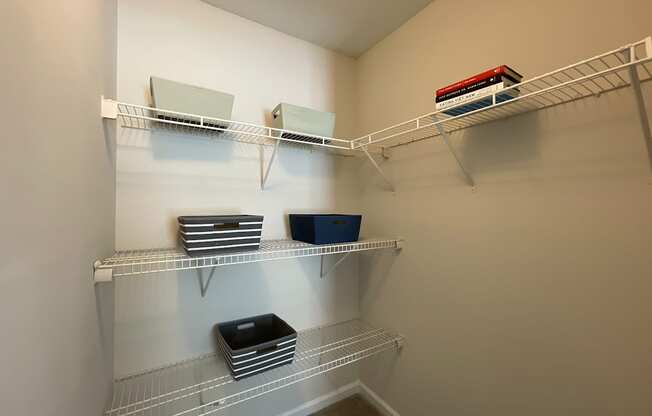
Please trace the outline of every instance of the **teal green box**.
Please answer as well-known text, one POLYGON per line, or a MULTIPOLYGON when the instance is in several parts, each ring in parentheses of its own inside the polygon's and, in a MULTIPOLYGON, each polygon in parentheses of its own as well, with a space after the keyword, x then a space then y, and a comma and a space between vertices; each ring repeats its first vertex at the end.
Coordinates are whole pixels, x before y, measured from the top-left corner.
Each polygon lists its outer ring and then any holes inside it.
POLYGON ((273 119, 272 126, 276 128, 297 132, 304 133, 308 136, 314 135, 315 136, 332 137, 335 125, 335 113, 319 111, 312 109, 284 103, 280 103, 272 112, 273 119))
POLYGON ((192 114, 213 118, 231 120, 234 100, 234 95, 209 89, 151 76, 150 81, 151 94, 154 106, 159 109, 192 114))

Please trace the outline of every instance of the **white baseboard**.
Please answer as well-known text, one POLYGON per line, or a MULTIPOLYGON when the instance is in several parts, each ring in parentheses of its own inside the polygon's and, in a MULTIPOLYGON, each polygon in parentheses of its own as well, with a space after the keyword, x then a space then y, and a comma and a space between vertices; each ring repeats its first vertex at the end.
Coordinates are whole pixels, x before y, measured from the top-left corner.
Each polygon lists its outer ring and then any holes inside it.
POLYGON ((360 392, 360 385, 359 381, 355 381, 326 394, 318 397, 295 408, 277 416, 307 416, 325 408, 337 402, 360 392))
POLYGON ((385 416, 400 416, 400 414, 395 410, 386 402, 372 390, 367 386, 363 383, 359 381, 358 384, 359 388, 359 392, 381 413, 385 416))

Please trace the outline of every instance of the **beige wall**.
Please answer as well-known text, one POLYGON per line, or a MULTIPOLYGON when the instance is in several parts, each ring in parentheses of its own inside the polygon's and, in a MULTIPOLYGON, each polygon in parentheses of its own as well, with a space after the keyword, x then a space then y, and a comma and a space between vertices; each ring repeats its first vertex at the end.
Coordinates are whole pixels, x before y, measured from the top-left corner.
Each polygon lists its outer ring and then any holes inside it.
MULTIPOLYGON (((272 310, 289 315, 299 328, 346 319, 359 314, 373 323, 396 328, 408 337, 402 354, 368 362, 361 379, 405 416, 430 414, 453 415, 648 415, 652 410, 648 389, 652 382, 652 336, 649 332, 652 183, 631 93, 627 90, 455 134, 454 143, 479 186, 471 193, 441 141, 432 140, 397 149, 384 165, 397 185, 397 194, 382 192, 375 171, 355 161, 294 152, 284 153, 272 174, 269 192, 258 192, 258 156, 239 146, 208 144, 198 139, 120 134, 116 210, 114 218, 114 172, 112 132, 101 127, 98 95, 114 96, 115 11, 113 2, 68 2, 66 6, 13 1, 0 6, 6 36, 0 37, 0 52, 9 58, 0 72, 4 134, 0 179, 4 193, 2 227, 8 237, 2 245, 0 314, 3 318, 1 400, 5 414, 22 414, 45 402, 39 412, 54 415, 100 414, 110 386, 112 331, 98 320, 112 321, 112 286, 92 287, 91 262, 111 253, 115 217, 118 248, 168 245, 174 241, 169 219, 187 209, 254 210, 261 206, 270 220, 266 238, 286 235, 283 216, 288 210, 364 210, 364 235, 404 235, 408 245, 398 257, 376 254, 360 257, 360 269, 353 260, 327 279, 318 279, 318 259, 230 269, 216 278, 206 299, 200 299, 194 274, 182 273, 116 283, 116 371, 126 372, 210 350, 209 326, 220 320, 272 310), (257 293, 244 303, 230 293, 257 293)), ((529 77, 650 34, 651 5, 645 2, 482 2, 438 0, 356 62, 195 2, 184 4, 168 1, 122 2, 118 99, 146 103, 146 80, 151 73, 236 93, 235 118, 260 123, 279 100, 338 112, 338 134, 364 133, 432 110, 432 89, 489 66, 508 62, 529 77)), ((252 401, 233 410, 239 414, 278 413, 355 378, 355 368, 337 377, 319 378, 266 400, 252 401)), ((644 86, 647 100, 652 101, 651 85, 644 86)))
MULTIPOLYGON (((408 245, 394 262, 371 259, 361 261, 361 315, 373 323, 394 327, 408 337, 399 359, 366 365, 361 378, 402 415, 647 415, 651 413, 652 337, 649 329, 652 258, 652 179, 630 89, 457 133, 452 141, 478 184, 475 193, 468 187, 441 140, 431 140, 395 149, 390 160, 382 164, 398 187, 395 195, 380 190, 381 181, 367 164, 359 175, 369 179, 362 196, 367 232, 405 236, 408 245)), ((362 134, 432 110, 432 90, 482 69, 506 63, 530 77, 650 35, 651 2, 561 1, 545 2, 438 0, 360 58, 358 65, 358 132, 362 134)), ((652 108, 651 84, 644 87, 649 113, 652 108)))
POLYGON ((100 95, 115 95, 116 15, 115 2, 104 0, 79 0, 62 2, 9 0, 0 3, 0 83, 2 90, 0 101, 0 118, 2 125, 0 159, 1 228, 3 236, 0 246, 0 326, 2 330, 0 345, 0 413, 7 415, 29 415, 86 416, 102 414, 111 389, 112 358, 113 289, 111 285, 94 288, 92 277, 92 261, 111 255, 113 249, 115 222, 115 137, 110 127, 103 125, 100 115, 100 95))
MULTIPOLYGON (((235 94, 233 119, 262 124, 270 122, 271 110, 281 101, 337 113, 336 128, 338 136, 351 136, 354 131, 354 60, 223 11, 198 0, 122 0, 118 7, 118 100, 147 105, 149 77, 153 75, 235 94)), ((243 213, 265 215, 263 237, 269 239, 289 237, 287 214, 291 212, 357 212, 360 205, 358 183, 352 179, 358 165, 356 160, 281 145, 265 191, 260 190, 260 158, 258 146, 203 138, 199 136, 119 129, 117 156, 116 248, 122 249, 176 246, 177 242, 177 215, 243 213)), ((115 374, 119 376, 215 351, 214 325, 219 322, 271 312, 278 314, 298 330, 351 319, 358 316, 357 262, 351 259, 326 278, 320 279, 319 257, 219 268, 205 298, 201 298, 196 271, 173 272, 115 281, 115 374)), ((280 414, 356 379, 356 369, 344 369, 332 377, 318 377, 284 390, 265 400, 254 400, 228 410, 233 415, 280 414)))

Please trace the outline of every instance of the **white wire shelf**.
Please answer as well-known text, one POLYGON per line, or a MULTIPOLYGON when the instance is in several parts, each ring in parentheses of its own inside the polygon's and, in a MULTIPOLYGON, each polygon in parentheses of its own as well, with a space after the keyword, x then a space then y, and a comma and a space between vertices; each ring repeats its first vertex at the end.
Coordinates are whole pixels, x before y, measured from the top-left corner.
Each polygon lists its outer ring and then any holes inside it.
POLYGON ((299 146, 313 146, 328 149, 351 150, 351 140, 327 137, 268 127, 255 124, 209 117, 201 115, 185 113, 133 104, 102 98, 102 114, 103 118, 118 119, 120 127, 145 130, 160 130, 168 132, 177 132, 203 135, 216 138, 252 144, 265 145, 273 145, 278 142, 282 142, 299 146))
POLYGON ((384 157, 384 150, 440 136, 447 145, 469 184, 474 187, 475 182, 450 143, 448 134, 470 127, 591 97, 598 97, 602 94, 627 87, 632 87, 636 99, 643 135, 646 141, 649 161, 652 169, 652 135, 640 84, 652 80, 652 36, 641 40, 527 80, 515 85, 479 98, 489 99, 491 104, 460 115, 445 114, 469 103, 463 103, 443 110, 435 111, 352 140, 314 136, 308 137, 303 133, 284 130, 247 123, 176 112, 102 99, 102 117, 119 120, 122 127, 141 129, 161 129, 211 135, 219 138, 248 143, 274 146, 274 150, 266 169, 261 156, 261 188, 264 189, 280 143, 290 143, 296 146, 344 151, 362 151, 392 191, 396 190, 393 183, 369 151, 380 146, 384 157), (497 95, 511 94, 514 98, 501 102, 497 95))
POLYGON ((485 123, 590 97, 598 96, 603 93, 647 81, 652 80, 652 38, 648 38, 530 79, 513 86, 486 96, 491 98, 492 105, 457 116, 448 115, 443 112, 468 104, 462 103, 457 106, 429 113, 361 137, 353 140, 353 148, 357 149, 369 145, 378 145, 388 148, 400 146, 485 123), (502 94, 515 89, 521 90, 519 95, 509 101, 496 102, 496 94, 502 94), (632 76, 637 78, 632 82, 632 76))
MULTIPOLYGON (((384 249, 399 249, 404 241, 400 239, 369 239, 350 243, 322 245, 314 245, 293 240, 262 240, 260 249, 253 251, 237 252, 198 257, 188 256, 181 248, 118 251, 111 257, 95 264, 95 275, 100 271, 110 271, 113 278, 180 270, 211 268, 221 266, 306 257, 384 249)), ((107 279, 100 279, 96 277, 96 281, 102 281, 107 279)))
POLYGON ((400 334, 373 327, 359 320, 355 320, 299 332, 294 363, 238 381, 234 380, 220 354, 215 353, 115 380, 111 405, 105 412, 105 416, 139 416, 146 415, 169 416, 201 416, 220 413, 225 409, 285 387, 290 386, 391 349, 399 349, 405 340, 400 334))

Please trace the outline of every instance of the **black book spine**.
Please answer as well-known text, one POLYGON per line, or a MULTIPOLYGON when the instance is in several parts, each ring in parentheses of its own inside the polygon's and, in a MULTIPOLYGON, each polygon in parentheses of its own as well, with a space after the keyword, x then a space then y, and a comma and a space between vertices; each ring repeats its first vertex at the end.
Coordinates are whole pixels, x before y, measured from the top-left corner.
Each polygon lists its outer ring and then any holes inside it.
POLYGON ((478 82, 448 93, 443 95, 436 98, 435 102, 438 103, 466 94, 479 89, 484 88, 497 83, 501 81, 501 76, 494 76, 489 78, 482 80, 478 82))
POLYGON ((512 79, 513 81, 518 83, 522 80, 523 76, 511 68, 509 66, 505 65, 505 69, 504 75, 512 79))
POLYGON ((500 82, 506 81, 510 81, 514 83, 519 83, 510 76, 504 75, 497 75, 485 79, 478 82, 448 93, 441 96, 435 98, 436 103, 442 102, 471 92, 477 90, 493 85, 500 82))

